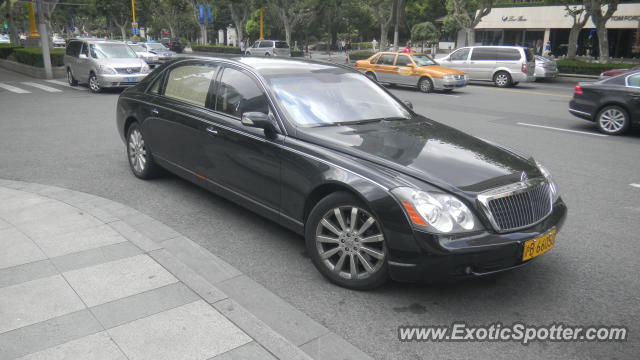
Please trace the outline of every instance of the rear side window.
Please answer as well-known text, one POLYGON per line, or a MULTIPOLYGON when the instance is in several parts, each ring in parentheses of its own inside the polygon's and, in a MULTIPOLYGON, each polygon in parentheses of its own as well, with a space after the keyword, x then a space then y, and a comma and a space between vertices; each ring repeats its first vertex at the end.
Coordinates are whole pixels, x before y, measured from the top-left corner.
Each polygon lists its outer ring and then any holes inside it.
POLYGON ((273 47, 273 42, 271 41, 261 41, 259 47, 262 48, 268 48, 273 47))
POLYGON ((640 88, 640 73, 636 74, 634 74, 629 76, 626 78, 627 86, 629 87, 640 88))
POLYGON ((404 55, 399 55, 396 61, 396 65, 399 66, 407 66, 412 63, 411 62, 408 56, 404 55))
POLYGON ((275 47, 278 48, 289 48, 289 46, 286 42, 282 41, 278 41, 275 43, 275 47))
POLYGON ((496 48, 477 47, 479 48, 474 48, 471 55, 471 60, 496 60, 496 48))
POLYGON ((382 55, 381 55, 377 63, 377 64, 382 65, 393 65, 395 59, 395 55, 393 54, 384 54, 382 55))
POLYGON ((516 61, 521 59, 521 55, 518 49, 512 48, 496 48, 495 50, 496 56, 496 60, 505 61, 516 61))
POLYGON ((465 61, 467 60, 470 49, 468 48, 464 48, 466 49, 461 49, 456 51, 450 55, 450 60, 453 61, 465 61))
POLYGON ((226 68, 223 73, 216 95, 215 110, 226 113, 232 116, 240 118, 246 112, 261 112, 266 114, 270 111, 265 95, 253 79, 246 74, 238 70, 231 68, 226 68))
POLYGON ((169 71, 164 94, 167 97, 187 102, 201 106, 206 106, 208 94, 211 83, 216 71, 216 66, 201 64, 189 64, 175 67, 169 71))

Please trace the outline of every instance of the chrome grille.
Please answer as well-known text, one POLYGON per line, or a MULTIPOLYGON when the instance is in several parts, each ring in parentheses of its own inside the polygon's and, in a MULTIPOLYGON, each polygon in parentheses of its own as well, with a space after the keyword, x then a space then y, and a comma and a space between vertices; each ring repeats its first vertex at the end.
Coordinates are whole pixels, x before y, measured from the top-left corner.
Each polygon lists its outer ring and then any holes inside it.
POLYGON ((132 74, 139 73, 140 71, 140 67, 133 67, 129 68, 116 68, 117 73, 122 74, 132 74), (128 71, 130 68, 130 72, 128 71))
POLYGON ((543 219, 552 212, 552 196, 550 187, 547 182, 542 182, 530 187, 516 191, 510 194, 488 198, 486 204, 497 230, 503 232, 523 228, 536 223, 543 219))
POLYGON ((465 75, 454 75, 454 79, 457 80, 463 80, 465 79, 465 75))

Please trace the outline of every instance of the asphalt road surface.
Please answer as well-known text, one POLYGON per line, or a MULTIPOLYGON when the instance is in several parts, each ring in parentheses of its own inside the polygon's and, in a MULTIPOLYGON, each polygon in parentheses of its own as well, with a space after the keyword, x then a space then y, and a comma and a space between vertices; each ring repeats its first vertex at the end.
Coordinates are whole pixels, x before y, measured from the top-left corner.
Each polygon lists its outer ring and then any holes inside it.
POLYGON ((447 285, 433 285, 390 283, 378 290, 366 292, 349 291, 330 284, 319 275, 306 256, 302 237, 172 175, 146 182, 133 177, 128 167, 124 147, 115 128, 115 106, 119 92, 93 95, 84 88, 72 89, 60 83, 36 80, 0 70, 0 111, 0 178, 55 185, 91 193, 127 204, 175 228, 225 260, 376 359, 470 359, 608 358, 631 359, 640 354, 639 329, 640 259, 640 188, 631 184, 640 184, 639 132, 619 137, 600 136, 593 124, 573 117, 566 111, 573 85, 553 83, 522 84, 514 89, 499 89, 486 85, 475 85, 447 94, 424 94, 412 89, 392 88, 395 95, 412 102, 417 112, 486 139, 528 152, 550 169, 569 208, 569 216, 553 250, 523 268, 495 276, 447 285), (518 343, 479 342, 433 343, 405 343, 398 341, 398 325, 446 325, 458 321, 476 325, 496 323, 510 324, 518 321, 538 326, 561 322, 573 325, 623 325, 629 327, 630 339, 627 343, 535 343, 525 346, 518 343), (15 87, 27 92, 15 93, 15 87))

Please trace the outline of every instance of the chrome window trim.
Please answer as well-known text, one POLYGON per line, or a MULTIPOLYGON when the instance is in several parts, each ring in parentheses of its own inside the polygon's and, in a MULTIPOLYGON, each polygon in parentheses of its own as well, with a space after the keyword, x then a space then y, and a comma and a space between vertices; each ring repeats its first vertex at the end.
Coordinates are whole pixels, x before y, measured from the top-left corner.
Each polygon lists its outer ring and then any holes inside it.
POLYGON ((632 72, 632 73, 626 76, 625 79, 625 86, 629 88, 640 88, 640 86, 633 86, 629 85, 629 79, 631 76, 640 75, 640 73, 636 72, 632 72))
POLYGON ((494 217, 489 207, 489 201, 506 197, 529 191, 530 189, 547 183, 547 180, 543 177, 539 177, 499 187, 480 193, 477 198, 478 207, 482 210, 496 232, 501 233, 511 232, 530 227, 535 225, 543 221, 553 213, 553 196, 550 194, 549 198, 550 206, 549 212, 536 222, 517 228, 512 228, 505 230, 501 229, 494 217))

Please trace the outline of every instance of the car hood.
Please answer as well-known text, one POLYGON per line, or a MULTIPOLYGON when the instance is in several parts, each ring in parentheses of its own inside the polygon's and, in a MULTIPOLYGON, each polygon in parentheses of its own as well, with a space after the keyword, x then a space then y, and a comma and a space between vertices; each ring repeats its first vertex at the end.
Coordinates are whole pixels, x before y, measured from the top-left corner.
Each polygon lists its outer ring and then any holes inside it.
POLYGON ((438 65, 429 65, 427 66, 423 66, 419 69, 424 70, 431 73, 437 73, 443 75, 451 74, 456 75, 460 75, 465 74, 465 72, 455 69, 438 65))
POLYGON ((120 68, 123 67, 139 67, 143 65, 144 61, 139 58, 109 58, 105 59, 96 59, 96 62, 101 65, 105 65, 107 66, 120 68))
POLYGON ((412 120, 398 121, 386 121, 354 125, 332 126, 299 129, 297 136, 302 139, 382 166, 424 181, 453 192, 475 193, 519 181, 523 171, 531 178, 541 176, 540 172, 532 159, 527 156, 472 136, 455 129, 417 115, 412 120))

